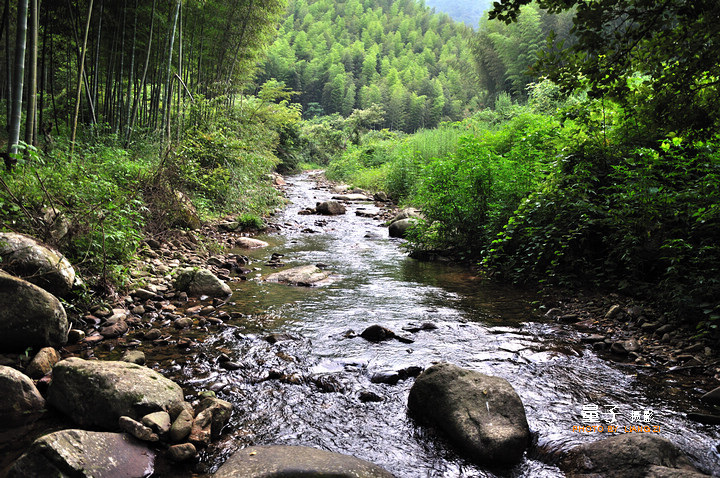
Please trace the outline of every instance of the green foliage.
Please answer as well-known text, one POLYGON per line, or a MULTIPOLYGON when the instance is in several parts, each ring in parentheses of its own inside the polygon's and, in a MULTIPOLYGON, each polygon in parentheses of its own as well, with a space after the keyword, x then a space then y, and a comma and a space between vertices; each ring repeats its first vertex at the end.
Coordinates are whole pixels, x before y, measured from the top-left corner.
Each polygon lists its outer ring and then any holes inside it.
POLYGON ((558 124, 551 118, 525 113, 514 118, 497 131, 485 130, 478 136, 464 136, 460 138, 456 153, 432 159, 423 170, 414 200, 422 207, 428 221, 418 229, 415 241, 419 247, 455 249, 465 256, 477 256, 482 254, 490 240, 502 229, 519 203, 528 196, 545 175, 547 159, 553 157, 556 148, 555 141, 558 124))
MULTIPOLYGON (((539 183, 528 197, 519 204, 484 255, 483 266, 515 281, 530 281, 567 286, 590 285, 653 298, 680 317, 700 321, 701 330, 706 332, 717 324, 718 312, 720 253, 715 240, 720 230, 716 192, 720 189, 720 158, 717 141, 691 141, 675 136, 667 139, 652 147, 626 145, 629 126, 616 107, 605 114, 609 131, 602 135, 589 136, 576 122, 567 122, 559 138, 562 154, 546 180, 539 183)), ((582 123, 592 126, 592 111, 582 123)))
POLYGON ((70 156, 68 144, 61 141, 56 144, 51 153, 43 154, 36 151, 30 156, 30 162, 20 162, 12 174, 2 173, 2 179, 7 188, 0 189, 0 202, 4 206, 1 218, 4 229, 26 232, 59 247, 86 276, 101 276, 105 279, 119 279, 123 275, 121 265, 132 257, 143 235, 145 205, 140 194, 142 179, 147 173, 150 163, 131 156, 129 151, 100 144, 84 144, 76 146, 76 155, 70 156), (56 208, 69 222, 69 232, 64 238, 53 237, 49 226, 42 220, 44 208, 56 208))
POLYGON ((375 127, 411 132, 435 126, 444 120, 458 120, 479 106, 478 93, 471 72, 471 54, 465 47, 464 35, 468 28, 451 20, 447 15, 434 13, 419 3, 396 0, 376 2, 313 0, 291 0, 288 5, 288 12, 278 38, 268 51, 268 56, 259 78, 261 82, 274 78, 284 82, 299 92, 298 101, 303 107, 305 119, 336 113, 348 118, 357 110, 368 111, 376 104, 384 109, 383 122, 375 127))
POLYGON ((262 230, 266 228, 266 224, 262 218, 254 214, 248 213, 243 213, 237 219, 240 229, 245 230, 262 230))
POLYGON ((555 42, 571 43, 573 39, 570 33, 571 21, 571 13, 550 15, 541 10, 535 2, 519 8, 516 21, 510 24, 485 18, 480 21, 479 30, 469 39, 469 46, 472 52, 479 83, 487 92, 486 102, 490 105, 494 104, 500 94, 511 94, 514 99, 527 99, 529 85, 539 80, 540 72, 534 67, 548 34, 552 33, 555 42))
MULTIPOLYGON (((593 97, 611 97, 624 103, 632 104, 644 112, 656 140, 672 132, 682 132, 699 138, 712 137, 717 131, 720 118, 716 106, 720 97, 720 65, 716 60, 717 47, 720 42, 720 4, 714 0, 670 0, 663 2, 651 0, 601 0, 590 2, 578 0, 538 0, 539 6, 549 12, 574 12, 573 27, 574 43, 566 44, 552 37, 538 66, 552 79, 566 89, 588 88, 593 97), (634 97, 633 86, 629 79, 636 76, 646 91, 638 103, 634 97)), ((489 16, 509 22, 519 21, 519 12, 532 0, 506 0, 496 3, 489 16)))

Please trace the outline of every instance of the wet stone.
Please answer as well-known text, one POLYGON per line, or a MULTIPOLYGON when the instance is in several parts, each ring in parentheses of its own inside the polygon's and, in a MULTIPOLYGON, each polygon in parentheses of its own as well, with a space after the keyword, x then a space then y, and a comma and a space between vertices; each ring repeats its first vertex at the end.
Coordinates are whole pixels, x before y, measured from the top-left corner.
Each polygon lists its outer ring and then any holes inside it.
POLYGON ((376 324, 369 327, 364 330, 360 335, 363 338, 371 342, 378 342, 392 339, 396 336, 394 332, 382 326, 376 324))
POLYGON ((191 318, 187 317, 182 317, 184 318, 179 318, 174 321, 173 324, 176 329, 184 329, 192 326, 193 325, 193 321, 191 318))
POLYGON ((169 413, 164 411, 160 411, 145 415, 142 419, 142 423, 153 430, 162 435, 168 433, 171 427, 171 419, 169 413))
POLYGON ((161 337, 162 333, 159 329, 155 328, 153 328, 144 334, 144 339, 151 341, 159 339, 161 337))
POLYGON ((170 439, 174 442, 178 442, 183 440, 188 437, 192 429, 193 422, 194 418, 192 412, 187 410, 182 410, 173 423, 170 429, 170 439))
POLYGON ((230 371, 237 370, 242 368, 242 366, 240 363, 232 361, 225 361, 220 363, 220 366, 225 369, 230 371))
POLYGON ((372 375, 371 379, 371 383, 386 384, 391 385, 395 385, 399 382, 401 378, 399 372, 377 372, 372 375))
POLYGON ((373 402, 381 402, 385 400, 379 395, 374 392, 370 391, 361 391, 359 394, 359 400, 364 403, 373 402))
POLYGON ((121 416, 118 421, 118 425, 121 430, 129 434, 142 441, 155 442, 159 441, 159 437, 150 428, 131 418, 126 416, 121 416))
POLYGON ((239 450, 226 461, 215 474, 215 478, 233 478, 237 477, 250 478, 272 477, 279 478, 312 477, 355 478, 392 478, 392 474, 372 463, 350 456, 302 446, 256 446, 239 450))
POLYGON ((31 378, 38 379, 49 373, 54 365, 60 360, 60 356, 54 348, 50 347, 45 347, 38 352, 28 366, 25 373, 31 378))
POLYGON ((183 444, 173 445, 168 448, 168 455, 171 460, 175 462, 182 462, 187 461, 193 458, 197 455, 197 450, 195 446, 191 443, 185 443, 183 444))
POLYGON ((146 360, 145 354, 141 351, 137 350, 129 350, 122 356, 121 361, 132 363, 140 365, 144 365, 146 360))

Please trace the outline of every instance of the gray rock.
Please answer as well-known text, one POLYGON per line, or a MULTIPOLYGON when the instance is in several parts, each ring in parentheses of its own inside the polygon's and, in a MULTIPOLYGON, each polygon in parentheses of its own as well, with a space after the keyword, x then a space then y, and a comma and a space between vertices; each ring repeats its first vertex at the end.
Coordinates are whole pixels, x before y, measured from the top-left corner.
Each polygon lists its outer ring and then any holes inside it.
POLYGON ((640 345, 636 339, 629 339, 629 340, 614 342, 611 346, 610 351, 617 354, 626 355, 640 350, 640 345))
POLYGON ((60 356, 54 348, 50 347, 44 347, 34 357, 28 366, 26 370, 27 375, 33 379, 37 379, 41 378, 50 372, 55 364, 60 360, 60 356))
POLYGON ((118 421, 118 426, 120 430, 125 432, 140 440, 150 442, 155 442, 159 441, 158 435, 149 427, 127 416, 121 416, 118 421))
POLYGON ((161 337, 162 336, 162 332, 158 329, 157 328, 153 328, 144 334, 143 338, 147 340, 155 340, 161 337))
POLYGON ((200 403, 197 409, 197 416, 195 417, 189 437, 189 440, 196 445, 207 445, 211 438, 215 438, 219 436, 221 431, 228 422, 232 413, 232 406, 229 402, 212 397, 206 397, 200 403))
POLYGON ((7 426, 15 426, 23 423, 39 412, 45 409, 45 401, 30 378, 17 370, 10 367, 0 365, 0 427, 7 426))
POLYGON ((193 324, 193 319, 188 317, 182 317, 177 319, 173 322, 173 326, 177 329, 184 329, 192 326, 193 324))
POLYGON ((374 200, 380 202, 386 202, 390 201, 388 196, 385 192, 381 191, 380 191, 376 193, 375 193, 373 197, 374 200))
POLYGON ((317 204, 315 209, 318 214, 327 215, 338 215, 345 214, 346 210, 343 205, 336 201, 325 201, 317 204))
POLYGON ((168 454, 171 460, 175 462, 181 462, 186 461, 193 458, 197 455, 197 451, 195 446, 190 443, 185 443, 183 444, 173 445, 168 448, 168 454))
POLYGON ((403 209, 387 223, 389 225, 394 222, 406 219, 422 219, 423 216, 418 209, 412 208, 403 209))
POLYGON ((450 440, 476 462, 498 465, 514 465, 520 461, 530 441, 530 432, 522 402, 512 386, 504 379, 464 369, 448 363, 443 363, 430 367, 418 377, 409 394, 408 405, 410 412, 421 421, 428 422, 444 431, 450 440))
POLYGON ((142 478, 150 476, 154 471, 155 453, 134 440, 126 434, 88 431, 68 429, 48 434, 36 440, 27 452, 20 457, 12 466, 7 476, 9 478, 46 477, 71 478, 142 478))
POLYGON ((15 233, 0 233, 0 265, 8 272, 25 279, 55 295, 64 296, 68 294, 76 282, 76 274, 74 269, 67 259, 57 251, 42 245, 34 239, 24 235, 15 233))
POLYGON ((197 210, 188 196, 180 191, 175 191, 175 202, 173 203, 171 208, 168 208, 169 216, 169 220, 172 226, 196 230, 201 227, 201 222, 197 210))
POLYGON ((165 434, 169 432, 171 427, 171 418, 168 412, 164 411, 160 411, 158 412, 154 412, 143 417, 141 422, 146 426, 152 429, 160 434, 165 434))
POLYGON ((153 292, 146 289, 140 288, 137 289, 130 294, 135 297, 136 297, 141 300, 144 300, 153 299, 158 296, 157 295, 157 294, 153 292))
POLYGON ((236 244, 238 247, 250 249, 263 248, 268 247, 269 243, 261 240, 247 237, 241 237, 236 239, 236 244))
POLYGON ((135 364, 140 365, 144 365, 146 360, 145 354, 139 350, 130 350, 125 352, 121 359, 121 361, 135 364))
POLYGON ((689 459, 673 444, 667 439, 651 434, 628 433, 581 445, 571 450, 561 462, 559 466, 573 476, 589 478, 599 476, 611 478, 681 477, 701 477, 706 475, 700 474, 690 463, 689 459))
POLYGON ((390 237, 405 238, 410 227, 417 222, 417 219, 408 218, 406 219, 401 219, 397 221, 392 222, 389 226, 389 233, 390 237))
POLYGON ((307 265, 293 268, 271 274, 265 278, 266 281, 284 283, 291 285, 302 286, 312 286, 325 279, 330 275, 330 272, 321 270, 316 265, 307 265))
POLYGON ((194 417, 194 410, 192 405, 185 401, 181 401, 183 402, 176 403, 171 406, 169 410, 170 416, 174 419, 178 418, 180 414, 184 411, 186 411, 190 414, 191 418, 194 417))
POLYGON ((50 404, 69 416, 78 423, 85 426, 99 426, 111 430, 116 428, 120 416, 126 416, 138 420, 147 414, 157 411, 168 410, 175 404, 183 401, 183 391, 177 384, 148 368, 134 364, 118 361, 87 361, 77 358, 69 358, 58 363, 53 370, 53 380, 49 388, 48 400, 50 404))
POLYGON ((129 329, 128 325, 124 318, 118 320, 111 323, 108 323, 103 327, 99 329, 99 333, 105 338, 116 338, 121 336, 125 334, 129 329))
POLYGON ((232 293, 231 289, 226 283, 222 281, 210 271, 206 269, 189 267, 181 269, 177 272, 174 286, 177 290, 186 292, 192 296, 197 296, 206 295, 212 297, 224 297, 232 293))
POLYGON ((234 478, 238 477, 249 478, 294 478, 302 476, 342 478, 393 478, 392 474, 372 463, 350 456, 303 446, 255 446, 240 450, 231 456, 217 471, 213 478, 234 478))
POLYGON ((0 270, 0 350, 7 351, 23 352, 30 347, 37 350, 47 346, 60 347, 66 343, 69 324, 63 307, 57 298, 39 287, 24 280, 12 276, 0 270))
POLYGON ((188 437, 192 429, 194 418, 192 413, 187 410, 182 410, 173 423, 170 430, 170 438, 172 442, 179 442, 188 437))
POLYGON ((69 220, 62 214, 62 212, 54 208, 45 207, 41 211, 43 214, 43 220, 47 225, 49 230, 50 236, 54 241, 59 242, 66 237, 70 230, 71 224, 69 220))

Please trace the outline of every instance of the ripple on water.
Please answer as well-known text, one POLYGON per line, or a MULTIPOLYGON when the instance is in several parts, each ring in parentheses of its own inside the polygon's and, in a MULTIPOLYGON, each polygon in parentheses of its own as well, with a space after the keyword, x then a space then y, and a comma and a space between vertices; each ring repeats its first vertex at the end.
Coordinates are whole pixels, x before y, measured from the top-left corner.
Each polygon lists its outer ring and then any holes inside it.
POLYGON ((323 288, 297 288, 251 280, 236 284, 231 310, 246 314, 225 329, 204 339, 201 352, 172 372, 189 389, 211 388, 236 406, 228 437, 201 458, 212 471, 234 448, 254 444, 288 444, 307 445, 356 456, 381 465, 399 477, 491 477, 499 475, 468 462, 431 429, 417 426, 406 414, 406 401, 413 378, 400 378, 396 385, 372 382, 372 376, 445 361, 508 379, 522 397, 537 444, 510 477, 559 477, 564 475, 552 464, 554 454, 598 436, 573 432, 572 427, 581 423, 582 405, 617 408, 619 424, 627 424, 631 410, 652 410, 665 435, 707 469, 720 469, 720 459, 713 446, 720 440, 718 431, 685 420, 683 403, 663 393, 667 386, 651 392, 644 379, 631 368, 619 368, 601 359, 588 348, 572 343, 574 331, 536 319, 527 296, 515 289, 487 284, 465 269, 421 262, 406 258, 397 240, 387 238, 387 231, 372 220, 355 215, 355 208, 369 206, 350 204, 346 215, 330 218, 297 215, 298 211, 330 197, 328 192, 315 189, 310 174, 293 178, 287 191, 293 203, 277 221, 285 226, 281 234, 259 237, 271 244, 267 249, 241 252, 252 256, 261 276, 275 270, 263 265, 272 253, 281 253, 287 266, 322 263, 339 278, 335 283, 323 288), (379 324, 413 339, 412 344, 391 340, 374 344, 356 336, 371 324, 379 324), (241 367, 225 371, 217 361, 222 352, 241 367), (262 338, 272 332, 289 334, 293 339, 270 343, 262 338), (373 392, 383 401, 365 403, 359 399, 361 392, 373 392), (426 322, 436 325, 434 330, 402 331, 426 322), (312 234, 301 232, 309 227, 320 232, 312 234))

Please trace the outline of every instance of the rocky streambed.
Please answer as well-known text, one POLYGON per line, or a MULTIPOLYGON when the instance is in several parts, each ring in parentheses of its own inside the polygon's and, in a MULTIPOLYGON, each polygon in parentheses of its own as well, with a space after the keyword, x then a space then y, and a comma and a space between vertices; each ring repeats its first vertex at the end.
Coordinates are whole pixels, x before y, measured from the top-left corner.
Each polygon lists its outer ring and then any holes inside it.
POLYGON ((100 303, 84 314, 57 312, 47 329, 55 332, 36 342, 9 341, 0 386, 18 393, 0 407, 0 412, 17 420, 0 433, 3 472, 15 476, 43 476, 53 467, 72 475, 81 462, 125 476, 293 476, 320 471, 333 476, 563 476, 567 473, 608 476, 703 476, 720 470, 718 425, 707 424, 717 413, 712 404, 699 399, 717 385, 712 352, 693 344, 680 331, 664 329, 662 316, 643 306, 623 303, 617 298, 568 299, 556 296, 544 310, 530 294, 484 282, 466 268, 406 258, 398 238, 417 212, 408 212, 390 233, 383 223, 395 213, 381 198, 333 188, 318 175, 305 173, 286 186, 291 204, 275 218, 273 231, 250 239, 237 231, 238 224, 231 219, 211 228, 150 240, 134 268, 135 288, 113 303, 100 303), (119 452, 117 458, 97 451, 110 448, 119 452), (127 464, 120 472, 108 463, 127 464))

